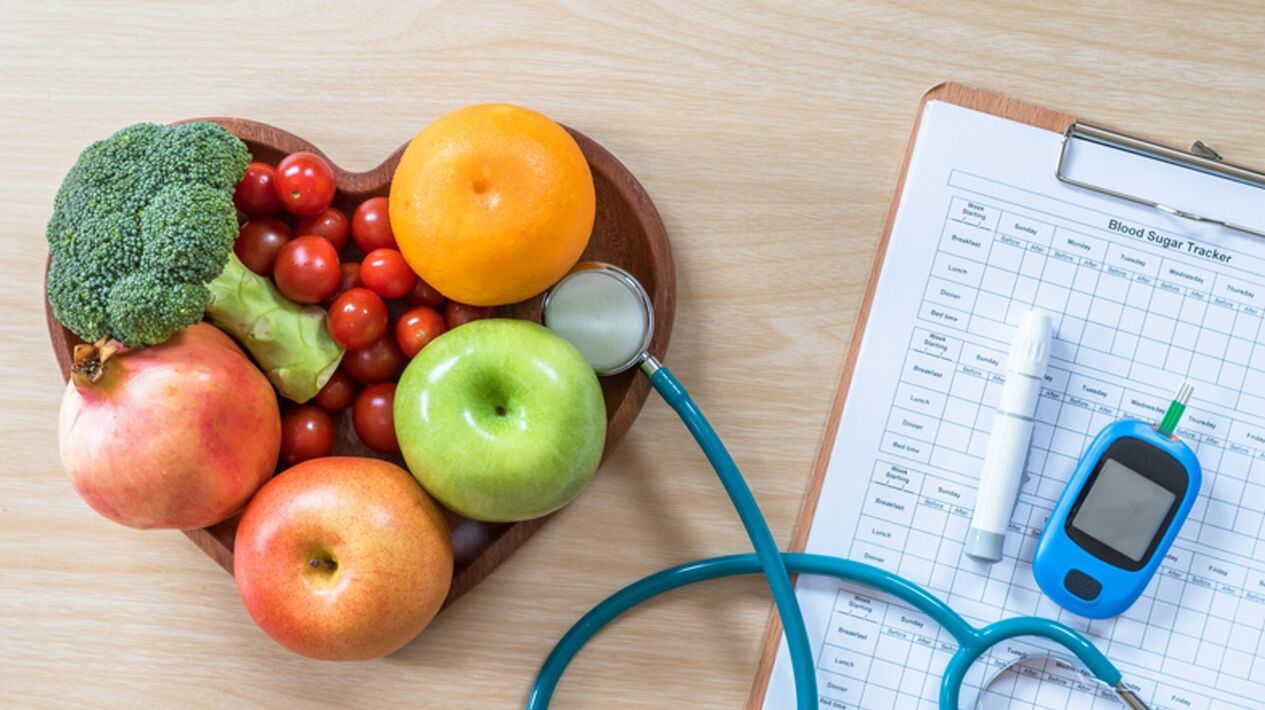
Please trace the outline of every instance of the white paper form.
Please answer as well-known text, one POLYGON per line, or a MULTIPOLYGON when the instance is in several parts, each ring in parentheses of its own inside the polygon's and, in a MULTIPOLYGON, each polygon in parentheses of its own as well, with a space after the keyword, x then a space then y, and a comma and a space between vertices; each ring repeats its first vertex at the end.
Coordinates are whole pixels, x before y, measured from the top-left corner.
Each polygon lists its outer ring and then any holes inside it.
MULTIPOLYGON (((1053 175, 1062 135, 941 102, 930 102, 925 111, 806 550, 868 562, 924 585, 977 625, 1024 614, 1055 618, 1090 635, 1153 708, 1260 707, 1265 701, 1265 334, 1265 241, 1060 184, 1053 175), (1117 619, 1091 622, 1062 610, 1038 591, 1029 566, 1035 541, 1089 440, 1107 423, 1126 416, 1156 421, 1183 380, 1194 383, 1194 398, 1177 433, 1194 448, 1204 468, 1204 484, 1188 521, 1143 598, 1117 619), (1004 561, 988 567, 961 553, 1012 329, 1024 311, 1034 307, 1053 314, 1056 337, 1038 411, 1026 481, 1013 516, 1004 561)), ((797 588, 816 656, 821 708, 936 708, 941 672, 957 644, 930 619, 866 588, 817 577, 800 577, 797 588)), ((1003 682, 999 692, 1009 707, 1118 707, 1115 698, 1067 670, 1056 667, 1003 682)), ((1223 203, 1224 180, 1154 163, 1191 203, 1223 203)), ((795 694, 785 642, 781 643, 764 707, 793 708, 795 694)), ((981 680, 1001 664, 988 657, 974 667, 961 701, 969 708, 981 680)), ((1260 194, 1245 210, 1260 216, 1260 194)), ((1104 154, 1104 170, 1123 170, 1104 154)))

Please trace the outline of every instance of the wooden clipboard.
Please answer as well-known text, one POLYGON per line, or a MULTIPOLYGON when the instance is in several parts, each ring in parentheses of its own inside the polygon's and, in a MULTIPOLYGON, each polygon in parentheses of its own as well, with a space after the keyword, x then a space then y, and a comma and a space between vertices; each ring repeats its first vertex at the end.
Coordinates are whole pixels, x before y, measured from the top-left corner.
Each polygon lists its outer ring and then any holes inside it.
MULTIPOLYGON (((791 551, 803 551, 812 525, 845 402, 864 335, 880 272, 884 261, 925 107, 932 101, 941 101, 1062 134, 1077 120, 1074 116, 992 92, 950 82, 933 86, 921 98, 894 193, 885 220, 883 233, 873 263, 848 354, 845 361, 791 542, 791 551)), ((780 618, 774 610, 768 624, 747 705, 747 710, 757 710, 762 707, 782 634, 780 618)))

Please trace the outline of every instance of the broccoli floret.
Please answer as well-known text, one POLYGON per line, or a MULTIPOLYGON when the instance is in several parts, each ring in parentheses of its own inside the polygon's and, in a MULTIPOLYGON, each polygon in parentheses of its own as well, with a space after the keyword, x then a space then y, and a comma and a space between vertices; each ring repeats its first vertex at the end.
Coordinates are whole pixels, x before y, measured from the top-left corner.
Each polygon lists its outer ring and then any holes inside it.
POLYGON ((46 234, 52 259, 48 285, 49 299, 56 317, 80 337, 90 341, 109 335, 132 347, 162 343, 179 330, 200 320, 211 295, 204 285, 222 271, 237 233, 236 211, 232 202, 232 188, 243 175, 251 157, 244 143, 218 124, 202 122, 166 127, 155 124, 135 124, 85 148, 59 190, 46 234), (133 286, 140 286, 128 301, 133 286))
POLYGON ((104 301, 94 291, 93 282, 99 281, 77 265, 72 258, 56 258, 51 261, 47 277, 47 292, 50 303, 56 303, 54 313, 62 324, 87 342, 94 342, 110 333, 109 323, 104 301))
POLYGON ((159 141, 156 157, 161 167, 160 172, 167 181, 203 185, 231 192, 244 175, 250 161, 250 155, 242 142, 218 124, 206 122, 194 122, 171 126, 165 129, 159 141))
POLYGON ((229 192, 199 184, 173 184, 159 191, 140 214, 140 240, 144 247, 138 264, 143 271, 161 274, 169 281, 205 283, 216 277, 223 270, 237 234, 236 212, 229 192))
POLYGON ((151 343, 162 343, 174 333, 169 331, 169 323, 193 324, 201 319, 211 299, 211 291, 204 285, 191 280, 183 282, 166 279, 161 272, 141 270, 125 276, 115 282, 109 293, 106 309, 110 324, 118 331, 128 333, 136 342, 151 343))
POLYGON ((51 259, 47 280, 47 296, 57 319, 86 342, 111 337, 132 348, 161 343, 206 315, 245 345, 284 395, 300 403, 315 395, 337 366, 343 353, 324 328, 324 310, 290 303, 263 278, 244 268, 231 252, 238 228, 232 192, 246 171, 251 156, 245 144, 220 125, 208 121, 167 126, 143 123, 130 126, 86 148, 61 184, 46 233, 51 259))

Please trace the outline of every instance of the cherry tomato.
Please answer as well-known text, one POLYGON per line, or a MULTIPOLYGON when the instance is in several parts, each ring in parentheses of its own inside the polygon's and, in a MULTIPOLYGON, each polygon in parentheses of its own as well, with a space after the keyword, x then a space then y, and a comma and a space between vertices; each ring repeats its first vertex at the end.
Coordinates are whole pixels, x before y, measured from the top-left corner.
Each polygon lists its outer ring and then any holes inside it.
POLYGON ((274 190, 281 205, 288 211, 301 217, 316 216, 329 206, 335 194, 335 182, 332 169, 324 159, 314 153, 303 151, 288 155, 279 163, 275 171, 274 190))
POLYGON ((454 301, 450 301, 446 304, 444 314, 447 327, 449 331, 471 321, 494 317, 495 313, 495 307, 488 307, 474 306, 454 301))
POLYGON ((275 214, 281 209, 281 204, 276 195, 274 186, 275 178, 274 168, 266 163, 251 162, 244 176, 235 188, 233 199, 235 207, 250 217, 267 217, 275 214))
POLYGON ((386 197, 375 197, 364 201, 358 206, 353 215, 351 228, 352 238, 360 249, 366 253, 381 248, 397 249, 397 245, 390 224, 388 209, 388 201, 386 197))
POLYGON ((365 388, 357 397, 352 412, 353 425, 360 440, 373 451, 384 454, 395 454, 400 452, 394 425, 394 399, 396 388, 396 383, 382 383, 365 388))
POLYGON ((271 217, 263 217, 249 220, 241 227, 233 248, 235 253, 245 266, 255 273, 267 277, 272 277, 275 261, 279 252, 291 239, 291 230, 282 220, 271 217))
POLYGON ((331 302, 339 295, 353 288, 361 288, 365 286, 360 278, 360 262, 344 262, 340 264, 340 282, 336 291, 326 301, 331 302))
POLYGON ((361 262, 360 277, 366 287, 384 298, 400 298, 410 293, 416 281, 416 276, 398 250, 382 248, 368 253, 361 262))
POLYGON ((439 292, 419 277, 418 276, 413 288, 407 296, 407 300, 410 306, 428 306, 434 308, 439 308, 447 299, 439 292))
POLYGON ((316 405, 327 412, 334 413, 347 409, 353 404, 357 389, 354 380, 342 370, 340 369, 334 372, 330 378, 312 400, 316 405))
POLYGON ((295 233, 299 235, 314 235, 323 237, 331 242, 337 250, 341 251, 349 241, 349 222, 345 214, 336 207, 328 207, 317 215, 300 218, 295 225, 295 233))
POLYGON ((296 238, 284 245, 277 255, 273 276, 278 288, 289 300, 305 304, 318 303, 334 293, 339 286, 342 276, 338 254, 331 243, 322 237, 309 235, 296 238))
POLYGON ((345 352, 341 367, 353 378, 362 384, 371 385, 395 380, 407 365, 408 360, 398 346, 395 339, 391 334, 387 334, 366 348, 345 352))
POLYGON ((285 413, 282 418, 281 456, 285 466, 292 466, 303 461, 330 455, 334 441, 334 427, 332 419, 324 410, 312 405, 301 405, 285 413))
POLYGON ((337 343, 349 351, 368 347, 382 337, 388 326, 388 311, 385 302, 375 293, 365 288, 353 288, 336 297, 328 311, 327 321, 330 334, 337 343))
POLYGON ((395 325, 395 336, 402 351, 407 357, 412 358, 434 339, 447 330, 443 315, 433 308, 425 306, 417 306, 403 313, 395 325))

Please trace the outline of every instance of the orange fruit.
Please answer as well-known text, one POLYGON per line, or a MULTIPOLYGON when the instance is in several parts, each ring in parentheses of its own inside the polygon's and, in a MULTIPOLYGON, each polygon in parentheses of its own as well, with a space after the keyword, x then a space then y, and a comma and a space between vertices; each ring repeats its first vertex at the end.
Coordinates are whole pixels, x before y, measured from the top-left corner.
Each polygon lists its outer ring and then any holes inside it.
POLYGON ((579 259, 590 238, 595 216, 595 193, 591 171, 577 143, 563 127, 540 113, 511 104, 471 105, 440 117, 417 134, 405 151, 394 174, 389 200, 391 226, 403 257, 422 279, 452 300, 479 306, 493 306, 522 301, 543 291, 563 277, 579 259))

